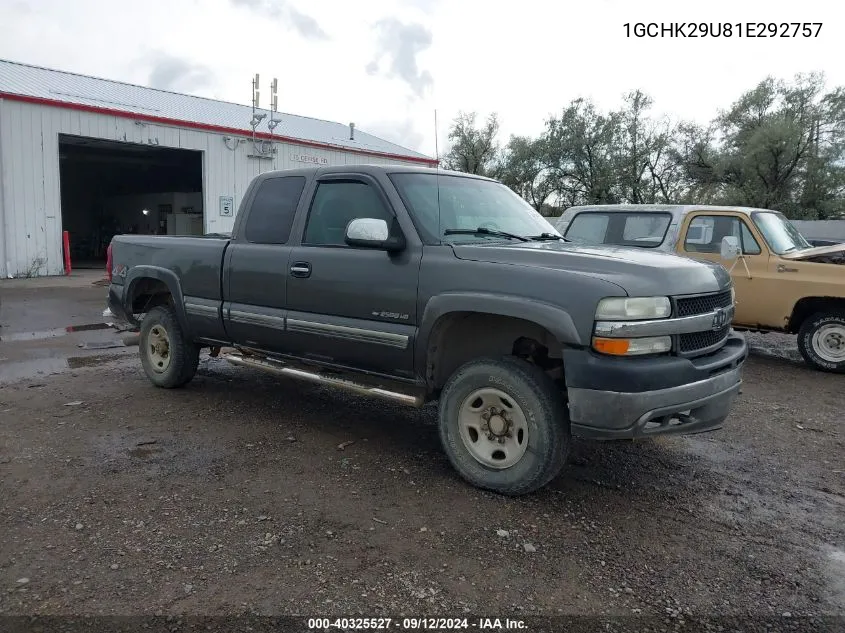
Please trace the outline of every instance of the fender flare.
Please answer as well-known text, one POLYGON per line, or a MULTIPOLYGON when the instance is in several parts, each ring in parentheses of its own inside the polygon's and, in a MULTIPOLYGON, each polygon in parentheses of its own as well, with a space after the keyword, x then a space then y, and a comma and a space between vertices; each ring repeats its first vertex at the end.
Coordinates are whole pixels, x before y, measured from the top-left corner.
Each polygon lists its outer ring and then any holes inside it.
POLYGON ((550 332, 560 344, 577 347, 584 346, 570 314, 558 306, 544 302, 517 296, 485 293, 468 291, 444 293, 431 298, 426 304, 422 317, 416 343, 415 362, 418 375, 425 376, 428 359, 428 350, 429 340, 436 324, 444 317, 451 313, 462 312, 471 312, 517 318, 535 323, 550 332))
POLYGON ((145 279, 153 279, 163 282, 167 287, 172 297, 177 318, 184 332, 188 332, 188 324, 184 306, 184 300, 180 282, 177 276, 173 271, 159 267, 147 265, 140 265, 132 268, 125 278, 124 308, 127 315, 132 315, 132 302, 135 288, 138 283, 145 279))

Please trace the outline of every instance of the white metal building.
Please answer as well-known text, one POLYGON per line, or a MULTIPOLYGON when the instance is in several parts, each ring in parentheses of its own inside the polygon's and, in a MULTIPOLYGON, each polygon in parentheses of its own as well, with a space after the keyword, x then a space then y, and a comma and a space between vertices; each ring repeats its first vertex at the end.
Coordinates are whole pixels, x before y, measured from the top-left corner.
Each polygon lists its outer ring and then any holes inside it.
POLYGON ((265 110, 255 110, 265 116, 253 131, 253 107, 191 96, 0 60, 0 273, 3 277, 63 274, 63 230, 69 233, 73 267, 104 265, 105 249, 113 234, 130 232, 172 234, 230 232, 240 199, 252 178, 260 173, 310 164, 337 165, 361 163, 435 165, 434 159, 363 132, 349 125, 265 110))

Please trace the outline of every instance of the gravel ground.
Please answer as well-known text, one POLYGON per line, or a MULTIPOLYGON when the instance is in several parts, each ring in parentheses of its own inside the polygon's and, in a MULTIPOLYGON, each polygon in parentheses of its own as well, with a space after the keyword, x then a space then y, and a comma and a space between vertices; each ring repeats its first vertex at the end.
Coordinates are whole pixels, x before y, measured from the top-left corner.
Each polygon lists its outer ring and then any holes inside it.
MULTIPOLYGON (((216 359, 203 359, 198 377, 183 390, 158 391, 146 381, 135 358, 97 356, 68 373, 11 384, 0 390, 0 614, 265 614, 356 615, 564 614, 649 616, 672 629, 685 619, 719 614, 792 619, 845 613, 845 509, 843 377, 817 373, 789 360, 756 354, 746 365, 744 390, 724 430, 705 435, 629 443, 576 442, 570 466, 547 489, 528 497, 512 500, 470 488, 456 477, 438 446, 434 409, 412 410, 232 367, 216 359)), ((774 339, 755 336, 755 347, 774 339)))

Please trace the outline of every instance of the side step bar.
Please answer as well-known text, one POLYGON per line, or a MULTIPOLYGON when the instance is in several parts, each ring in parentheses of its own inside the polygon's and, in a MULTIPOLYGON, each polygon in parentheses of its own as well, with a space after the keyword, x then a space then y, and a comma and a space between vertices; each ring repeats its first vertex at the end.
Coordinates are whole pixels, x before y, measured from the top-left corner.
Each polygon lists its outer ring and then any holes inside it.
POLYGON ((259 369, 268 372, 316 383, 335 387, 359 394, 383 399, 419 408, 425 403, 423 396, 393 391, 379 387, 373 386, 290 366, 260 358, 250 358, 237 354, 220 354, 221 358, 235 365, 259 369))

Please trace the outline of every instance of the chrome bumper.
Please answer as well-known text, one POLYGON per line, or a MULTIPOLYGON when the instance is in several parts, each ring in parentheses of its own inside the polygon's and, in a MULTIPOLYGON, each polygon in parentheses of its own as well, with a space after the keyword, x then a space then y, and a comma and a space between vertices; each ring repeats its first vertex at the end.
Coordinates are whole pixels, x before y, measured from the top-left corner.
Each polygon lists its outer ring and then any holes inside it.
POLYGON ((598 321, 595 325, 595 335, 603 337, 639 337, 664 336, 703 332, 710 330, 717 330, 731 323, 735 313, 735 304, 724 308, 718 308, 710 312, 690 316, 651 320, 629 321, 598 321))
POLYGON ((728 415, 742 383, 741 377, 742 363, 736 367, 707 379, 692 383, 664 389, 634 393, 595 390, 569 387, 568 392, 570 417, 573 434, 599 439, 626 439, 669 434, 692 434, 718 429, 728 415))

